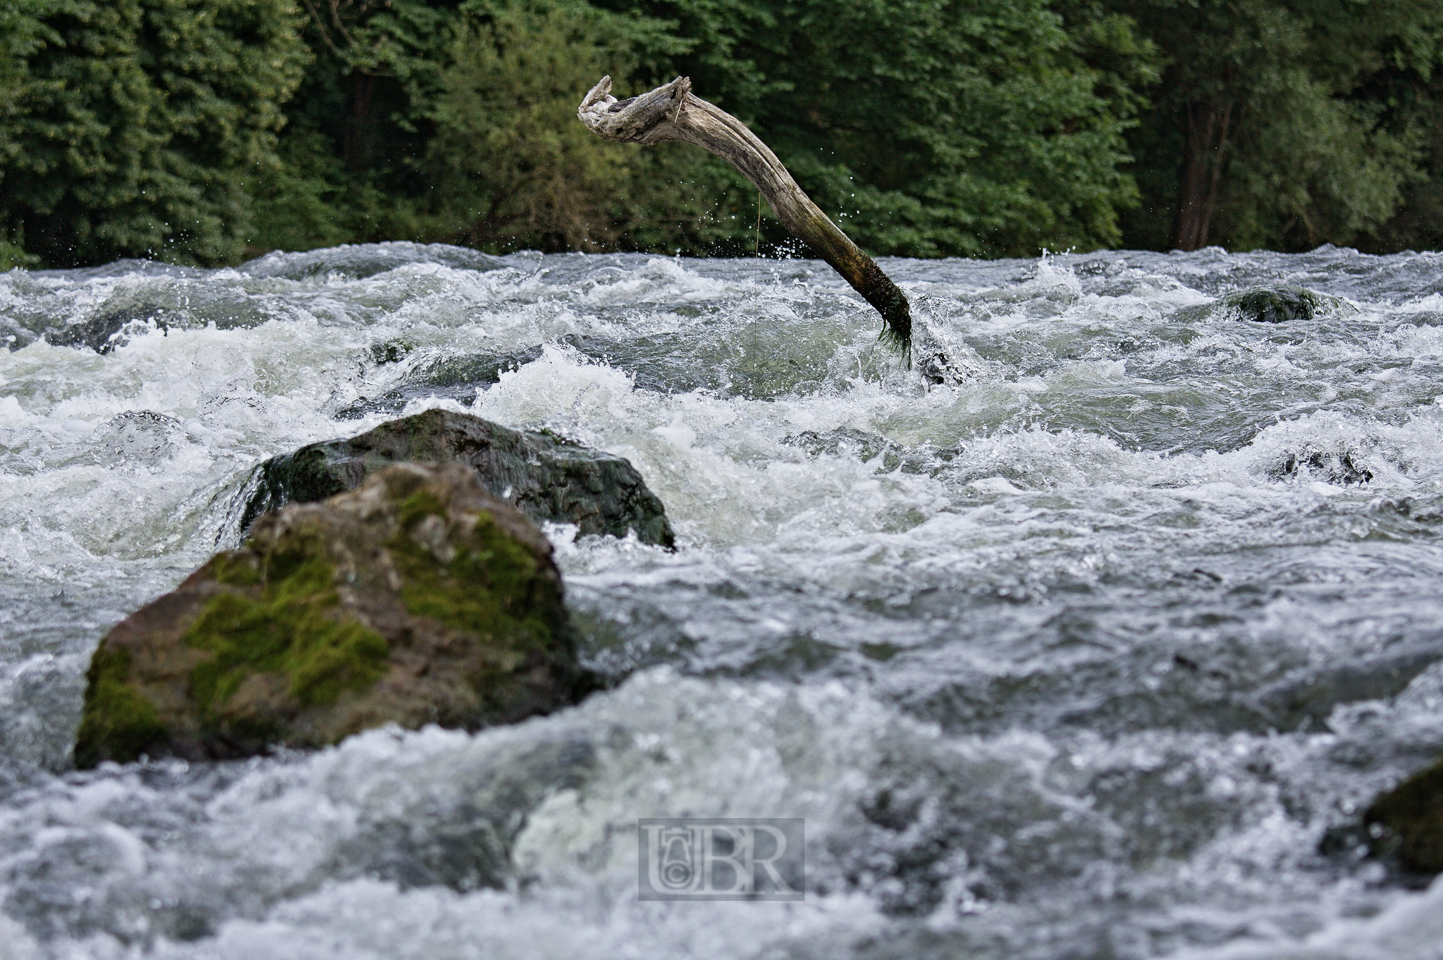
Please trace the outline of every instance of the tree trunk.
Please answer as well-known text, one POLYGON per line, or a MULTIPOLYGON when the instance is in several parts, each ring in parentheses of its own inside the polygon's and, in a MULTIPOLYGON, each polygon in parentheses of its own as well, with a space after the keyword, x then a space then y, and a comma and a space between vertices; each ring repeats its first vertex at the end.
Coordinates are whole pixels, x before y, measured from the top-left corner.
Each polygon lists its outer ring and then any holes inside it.
POLYGON ((1230 101, 1223 104, 1197 103, 1187 105, 1185 159, 1181 174, 1174 232, 1174 248, 1187 251, 1200 249, 1207 244, 1210 221, 1215 210, 1222 171, 1225 164, 1231 114, 1234 104, 1230 101))
POLYGON ((357 71, 349 76, 349 111, 343 130, 342 156, 353 169, 361 169, 369 165, 373 133, 371 120, 373 87, 373 76, 357 71))
POLYGON ((884 317, 883 340, 910 356, 912 326, 908 299, 882 271, 807 197, 772 151, 742 123, 715 106, 691 94, 689 79, 682 77, 638 97, 620 101, 610 95, 611 77, 604 77, 583 99, 577 115, 590 130, 606 139, 647 144, 673 140, 692 143, 724 159, 760 190, 784 225, 800 239, 807 243, 884 317))

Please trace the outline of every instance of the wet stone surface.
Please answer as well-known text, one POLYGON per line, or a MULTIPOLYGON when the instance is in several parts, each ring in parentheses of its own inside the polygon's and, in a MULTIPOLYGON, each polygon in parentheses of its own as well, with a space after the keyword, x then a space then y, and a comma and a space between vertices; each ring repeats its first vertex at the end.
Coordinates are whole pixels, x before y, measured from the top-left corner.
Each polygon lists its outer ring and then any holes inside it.
POLYGON ((643 543, 672 547, 675 539, 663 505, 627 460, 588 448, 552 433, 514 431, 475 417, 444 410, 433 410, 387 423, 353 438, 310 445, 288 455, 269 460, 258 467, 253 491, 241 510, 240 524, 247 529, 258 515, 290 502, 310 502, 354 487, 372 472, 390 464, 409 461, 463 464, 473 468, 484 487, 534 520, 575 524, 581 534, 637 537, 643 543))

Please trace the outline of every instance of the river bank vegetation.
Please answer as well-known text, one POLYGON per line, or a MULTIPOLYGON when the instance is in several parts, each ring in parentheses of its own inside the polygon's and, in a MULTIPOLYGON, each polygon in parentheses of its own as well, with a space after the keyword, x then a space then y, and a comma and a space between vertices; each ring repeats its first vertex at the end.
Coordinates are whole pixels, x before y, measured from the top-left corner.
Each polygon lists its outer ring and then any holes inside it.
POLYGON ((786 232, 759 206, 756 191, 717 159, 676 144, 645 150, 595 139, 574 117, 581 95, 605 73, 624 97, 684 73, 698 94, 745 120, 769 143, 819 205, 873 255, 986 257, 1105 247, 1303 250, 1328 242, 1377 252, 1443 247, 1443 0, 864 0, 249 0, 9 0, 0 11, 0 265, 75 266, 135 256, 206 265, 233 263, 263 251, 384 240, 446 241, 489 250, 639 250, 730 256, 787 249, 786 232))

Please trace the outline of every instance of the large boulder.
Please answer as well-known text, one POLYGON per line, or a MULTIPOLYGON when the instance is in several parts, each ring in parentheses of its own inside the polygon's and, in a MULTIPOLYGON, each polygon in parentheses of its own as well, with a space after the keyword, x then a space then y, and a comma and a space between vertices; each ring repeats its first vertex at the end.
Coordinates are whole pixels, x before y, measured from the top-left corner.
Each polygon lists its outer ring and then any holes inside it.
POLYGON ((1410 872, 1429 874, 1443 873, 1443 758, 1413 776, 1376 799, 1364 813, 1363 824, 1373 852, 1393 861, 1410 872))
POLYGON ((218 554, 177 588, 118 624, 102 641, 92 659, 74 762, 84 768, 104 760, 129 761, 143 754, 203 759, 252 755, 273 746, 319 747, 388 722, 412 729, 429 723, 472 729, 547 712, 576 701, 594 685, 590 674, 580 667, 551 547, 532 522, 485 490, 469 466, 403 464, 377 471, 356 490, 316 504, 294 504, 260 518, 243 547, 218 554))
POLYGON ((494 495, 510 503, 533 520, 575 523, 582 534, 606 534, 623 537, 633 530, 640 542, 672 547, 675 539, 663 506, 628 460, 583 446, 547 432, 515 431, 470 415, 437 409, 389 422, 356 437, 312 444, 260 464, 241 518, 243 528, 263 513, 289 502, 313 502, 355 487, 369 474, 393 463, 411 461, 464 463, 474 468, 482 484, 494 495))

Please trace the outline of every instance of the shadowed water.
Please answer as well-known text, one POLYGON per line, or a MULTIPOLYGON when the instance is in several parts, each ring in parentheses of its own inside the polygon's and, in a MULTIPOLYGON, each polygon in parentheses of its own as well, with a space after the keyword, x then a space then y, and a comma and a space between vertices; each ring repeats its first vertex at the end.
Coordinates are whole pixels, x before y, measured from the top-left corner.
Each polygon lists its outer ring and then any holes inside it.
POLYGON ((91 270, 0 274, 0 588, 0 958, 94 956, 419 958, 526 957, 1426 958, 1443 957, 1443 884, 1424 890, 1369 860, 1318 851, 1328 829, 1351 824, 1372 795, 1443 752, 1443 263, 1440 255, 1100 253, 1023 261, 884 261, 922 327, 915 371, 877 344, 878 317, 819 262, 522 254, 497 258, 449 247, 390 244, 268 256, 236 269, 202 271, 127 261, 91 270), (239 489, 260 459, 437 405, 516 427, 546 427, 629 458, 666 504, 680 540, 677 553, 549 527, 591 662, 618 685, 552 717, 483 733, 375 731, 320 753, 210 766, 152 763, 79 774, 68 769, 89 654, 110 625, 175 584, 235 535, 239 489), (800 904, 637 902, 636 819, 684 815, 806 818, 808 899, 800 904), (1234 293, 1285 285, 1317 293, 1315 317, 1259 324, 1232 307, 1234 293), (953 375, 938 385, 922 373, 941 351, 953 375))

